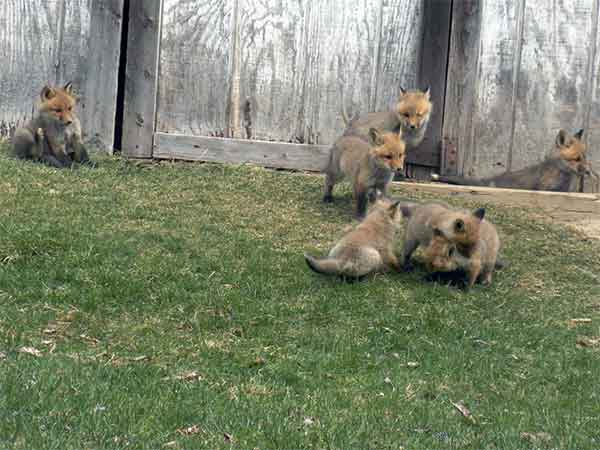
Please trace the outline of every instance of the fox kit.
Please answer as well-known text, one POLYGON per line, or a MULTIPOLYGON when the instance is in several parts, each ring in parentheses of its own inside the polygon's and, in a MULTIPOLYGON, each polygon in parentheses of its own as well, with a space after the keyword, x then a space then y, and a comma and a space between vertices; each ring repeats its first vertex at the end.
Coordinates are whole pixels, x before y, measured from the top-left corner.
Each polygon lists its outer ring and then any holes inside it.
POLYGON ((81 130, 79 121, 73 113, 73 109, 76 103, 72 90, 72 85, 69 81, 63 88, 44 87, 40 94, 41 102, 35 115, 23 128, 17 129, 13 138, 13 147, 15 155, 19 158, 45 162, 52 166, 60 168, 70 166, 73 162, 71 154, 82 161, 87 160, 87 153, 81 144, 81 130))
POLYGON ((384 272, 390 269, 398 271, 401 269, 393 248, 394 239, 401 222, 401 214, 398 207, 400 202, 393 202, 387 199, 378 199, 364 220, 353 230, 344 236, 333 248, 327 257, 319 259, 305 253, 304 256, 308 265, 313 271, 324 274, 336 275, 347 278, 359 278, 374 272, 384 272))
POLYGON ((586 160, 586 148, 582 137, 585 130, 581 129, 571 137, 564 130, 560 130, 556 137, 555 146, 556 154, 548 158, 541 163, 513 172, 506 172, 494 177, 483 179, 471 179, 453 176, 446 176, 432 175, 433 180, 454 184, 537 190, 559 191, 566 192, 578 190, 580 179, 585 175, 589 175, 598 179, 597 175, 586 160))
MULTIPOLYGON (((485 209, 481 208, 471 213, 465 210, 453 209, 441 202, 424 204, 401 203, 402 215, 409 220, 406 226, 403 253, 403 266, 406 271, 412 269, 410 259, 414 251, 420 246, 427 249, 436 235, 441 234, 458 248, 462 249, 465 253, 469 253, 479 240, 481 226, 484 221, 485 209)), ((439 245, 438 241, 434 240, 434 245, 439 245)))
POLYGON ((370 128, 378 128, 384 131, 390 132, 401 133, 406 144, 409 149, 416 147, 422 142, 426 132, 433 106, 430 97, 430 90, 428 86, 424 91, 418 90, 407 90, 400 88, 401 94, 393 111, 368 113, 348 122, 345 112, 341 113, 347 128, 343 135, 350 136, 354 135, 365 136, 370 128))
POLYGON ((475 244, 470 246, 463 246, 453 243, 442 229, 433 228, 433 237, 429 245, 424 252, 424 258, 430 272, 451 272, 457 270, 464 270, 468 277, 468 288, 472 288, 477 280, 487 285, 491 284, 494 268, 502 266, 498 261, 498 253, 500 246, 499 236, 494 225, 483 218, 479 231, 479 237, 475 244))
POLYGON ((405 154, 405 145, 400 135, 395 133, 384 133, 372 127, 369 131, 369 142, 358 136, 345 136, 339 139, 331 148, 328 166, 326 168, 325 193, 323 201, 328 202, 333 200, 332 193, 334 185, 345 176, 351 179, 353 186, 356 205, 355 211, 357 218, 363 218, 367 210, 368 198, 376 189, 381 191, 385 194, 387 186, 392 179, 395 172, 403 169, 405 154))

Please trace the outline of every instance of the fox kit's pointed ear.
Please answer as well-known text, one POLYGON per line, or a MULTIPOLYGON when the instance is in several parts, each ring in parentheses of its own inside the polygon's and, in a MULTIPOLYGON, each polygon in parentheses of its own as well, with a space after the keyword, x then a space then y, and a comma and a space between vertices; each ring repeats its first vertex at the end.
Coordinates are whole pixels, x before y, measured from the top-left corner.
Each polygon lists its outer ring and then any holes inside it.
POLYGON ((67 94, 71 95, 73 92, 72 86, 72 82, 70 81, 66 83, 63 89, 67 94))
POLYGON ((485 208, 480 208, 476 210, 475 210, 473 214, 474 216, 480 220, 481 220, 484 218, 485 214, 485 208))
POLYGON ((562 147, 565 145, 567 137, 566 136, 566 131, 562 129, 560 129, 556 137, 556 143, 557 147, 562 147))
POLYGON ((400 206, 401 201, 395 201, 389 208, 388 210, 391 216, 393 217, 397 216, 395 215, 400 211, 401 213, 400 206))
POLYGON ((577 139, 581 140, 583 136, 584 130, 585 129, 581 129, 574 135, 577 139))
POLYGON ((44 86, 40 94, 40 96, 43 101, 48 100, 54 97, 56 94, 55 90, 47 85, 45 86, 44 86))
POLYGON ((383 136, 380 130, 376 128, 370 128, 369 131, 369 139, 372 145, 376 146, 380 146, 384 143, 383 136))
POLYGON ((423 91, 425 95, 425 96, 429 101, 430 97, 430 86, 427 86, 425 90, 423 91))
POLYGON ((401 86, 400 87, 400 92, 401 96, 400 94, 401 97, 405 95, 407 92, 408 91, 401 86))

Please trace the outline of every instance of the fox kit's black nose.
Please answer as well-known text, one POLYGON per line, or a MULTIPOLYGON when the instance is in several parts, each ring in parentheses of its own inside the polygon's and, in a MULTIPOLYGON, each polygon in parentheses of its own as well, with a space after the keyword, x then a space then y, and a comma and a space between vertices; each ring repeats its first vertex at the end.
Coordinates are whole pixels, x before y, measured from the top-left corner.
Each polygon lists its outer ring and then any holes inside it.
POLYGON ((72 122, 72 120, 66 120, 64 121, 65 125, 69 126, 67 125, 70 125, 72 122))

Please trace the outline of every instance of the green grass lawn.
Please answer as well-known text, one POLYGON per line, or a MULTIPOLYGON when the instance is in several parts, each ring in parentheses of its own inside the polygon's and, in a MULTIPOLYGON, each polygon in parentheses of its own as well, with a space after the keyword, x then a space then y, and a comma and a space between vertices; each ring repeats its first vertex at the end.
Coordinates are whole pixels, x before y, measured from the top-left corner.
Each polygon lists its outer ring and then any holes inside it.
MULTIPOLYGON (((248 167, 182 163, 141 167, 117 158, 102 157, 99 169, 60 170, 1 157, 0 167, 0 449, 407 449, 600 449, 600 347, 579 347, 578 338, 600 336, 600 245, 562 227, 536 221, 522 209, 488 207, 487 216, 499 226, 507 268, 497 273, 492 288, 478 287, 469 292, 423 281, 423 273, 379 275, 353 285, 310 272, 302 256, 303 250, 323 255, 351 221, 350 187, 340 185, 333 206, 320 203, 323 178, 248 167), (462 402, 473 415, 465 419, 453 404, 462 402), (569 319, 584 317, 593 321, 570 327, 569 319), (532 441, 520 435, 525 432, 549 434, 532 441), (39 351, 37 356, 21 351, 29 346, 39 351)), ((396 195, 415 198, 409 191, 395 191, 396 195)))

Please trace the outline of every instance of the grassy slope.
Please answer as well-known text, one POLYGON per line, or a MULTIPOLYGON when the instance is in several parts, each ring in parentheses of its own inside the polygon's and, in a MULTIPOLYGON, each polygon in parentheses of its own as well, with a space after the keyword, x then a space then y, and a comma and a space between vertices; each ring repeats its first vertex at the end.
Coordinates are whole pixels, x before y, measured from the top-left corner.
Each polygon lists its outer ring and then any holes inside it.
POLYGON ((351 206, 347 185, 340 189, 334 206, 320 204, 321 178, 243 167, 170 163, 143 169, 119 160, 105 160, 98 170, 61 171, 0 157, 0 449, 224 448, 297 449, 434 449, 439 448, 522 449, 536 446, 520 438, 520 432, 550 432, 549 449, 600 449, 599 350, 577 348, 578 335, 600 335, 600 246, 560 227, 541 224, 517 209, 488 208, 488 216, 499 225, 510 267, 498 273, 493 287, 467 293, 421 281, 423 273, 382 275, 363 283, 347 284, 310 273, 301 257, 304 250, 323 254, 348 223, 351 206), (474 421, 463 419, 450 402, 463 401, 474 415, 474 421), (568 318, 593 317, 593 323, 568 328, 568 318), (194 369, 201 380, 183 381, 172 378, 194 369), (31 345, 44 354, 37 358, 17 351, 31 345), (186 436, 175 430, 198 424, 198 432, 186 436))

